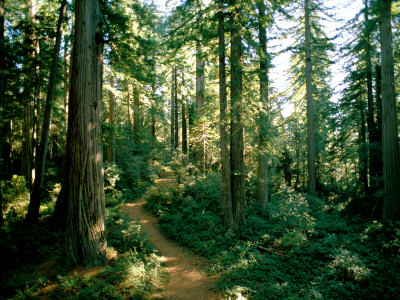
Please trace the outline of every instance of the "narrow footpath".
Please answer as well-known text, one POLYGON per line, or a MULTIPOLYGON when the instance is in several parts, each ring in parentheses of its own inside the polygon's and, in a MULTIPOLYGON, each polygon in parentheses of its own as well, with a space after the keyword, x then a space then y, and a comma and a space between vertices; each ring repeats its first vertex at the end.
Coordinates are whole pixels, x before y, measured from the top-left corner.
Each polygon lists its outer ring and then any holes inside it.
MULTIPOLYGON (((169 276, 169 280, 165 288, 166 294, 164 299, 171 300, 211 300, 223 298, 210 290, 212 284, 211 280, 201 273, 200 268, 202 264, 202 258, 187 254, 184 250, 162 236, 157 227, 157 222, 156 218, 145 211, 144 208, 145 200, 141 198, 134 202, 126 205, 126 211, 130 218, 142 225, 142 229, 148 236, 149 240, 156 248, 163 257, 163 261, 165 262, 169 276)), ((165 184, 171 181, 170 179, 160 179, 155 183, 160 184, 165 184)))

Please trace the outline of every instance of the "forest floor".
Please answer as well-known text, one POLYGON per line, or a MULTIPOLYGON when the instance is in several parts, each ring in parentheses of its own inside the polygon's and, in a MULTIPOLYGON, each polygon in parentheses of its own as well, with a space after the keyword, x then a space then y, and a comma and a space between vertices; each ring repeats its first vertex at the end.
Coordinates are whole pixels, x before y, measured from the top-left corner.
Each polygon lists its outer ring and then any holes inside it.
MULTIPOLYGON (((183 300, 190 299, 202 300, 222 299, 222 297, 210 290, 213 280, 202 273, 202 266, 207 262, 202 258, 188 253, 183 248, 178 246, 164 237, 157 228, 157 219, 149 213, 144 210, 144 206, 145 202, 144 198, 140 198, 134 202, 126 205, 125 210, 130 218, 142 226, 142 230, 146 233, 151 244, 153 244, 162 256, 162 259, 166 266, 169 275, 169 279, 165 287, 166 291, 165 299, 183 300)), ((173 181, 172 179, 160 179, 156 181, 156 185, 166 185, 173 181)))

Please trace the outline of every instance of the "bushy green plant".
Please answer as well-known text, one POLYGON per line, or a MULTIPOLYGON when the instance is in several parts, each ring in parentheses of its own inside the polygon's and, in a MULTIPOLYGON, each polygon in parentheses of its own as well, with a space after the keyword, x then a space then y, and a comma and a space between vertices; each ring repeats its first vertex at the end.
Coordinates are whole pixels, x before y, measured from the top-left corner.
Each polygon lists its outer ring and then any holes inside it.
POLYGON ((3 199, 3 212, 6 224, 10 224, 20 220, 25 216, 29 202, 29 192, 26 186, 26 182, 24 176, 13 175, 11 180, 1 182, 2 193, 3 199))
POLYGON ((249 201, 245 226, 237 231, 227 231, 221 224, 219 203, 220 191, 219 176, 210 175, 205 178, 185 181, 183 185, 170 185, 168 189, 153 188, 146 196, 148 208, 159 217, 160 228, 170 238, 211 260, 209 271, 218 275, 216 289, 230 299, 235 299, 242 296, 248 299, 350 299, 379 298, 394 299, 400 298, 400 225, 385 227, 378 222, 345 217, 341 209, 341 203, 331 195, 325 201, 319 198, 306 196, 287 188, 281 188, 274 193, 270 203, 270 218, 263 215, 253 201, 249 201))

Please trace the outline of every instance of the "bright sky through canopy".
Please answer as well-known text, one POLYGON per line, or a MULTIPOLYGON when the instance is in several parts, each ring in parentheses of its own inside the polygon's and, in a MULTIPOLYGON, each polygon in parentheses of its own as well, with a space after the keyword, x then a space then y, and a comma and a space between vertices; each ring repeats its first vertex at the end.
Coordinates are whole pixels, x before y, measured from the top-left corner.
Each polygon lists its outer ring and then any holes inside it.
MULTIPOLYGON (((322 23, 325 27, 328 37, 334 37, 340 29, 347 22, 353 18, 359 12, 363 5, 362 0, 349 1, 337 0, 327 0, 322 3, 327 7, 332 8, 328 13, 334 16, 334 20, 329 21, 322 23)), ((290 85, 288 71, 291 52, 284 52, 274 57, 272 63, 275 67, 269 73, 271 85, 277 92, 283 92, 288 89, 290 85)), ((331 68, 332 76, 331 85, 334 91, 333 101, 337 101, 340 96, 340 93, 344 79, 345 73, 343 69, 343 63, 340 59, 337 52, 332 58, 335 62, 331 68)), ((153 0, 153 3, 158 7, 160 11, 167 12, 171 11, 174 7, 183 2, 180 0, 153 0)), ((277 52, 289 46, 292 42, 289 38, 272 41, 268 46, 274 48, 273 52, 277 52)), ((285 117, 289 116, 293 110, 293 104, 285 100, 282 106, 282 112, 285 117)), ((345 43, 348 37, 342 35, 332 42, 338 47, 345 43)), ((277 20, 277 25, 283 29, 288 26, 287 21, 277 20)), ((202 2, 207 5, 211 0, 207 0, 202 2)))

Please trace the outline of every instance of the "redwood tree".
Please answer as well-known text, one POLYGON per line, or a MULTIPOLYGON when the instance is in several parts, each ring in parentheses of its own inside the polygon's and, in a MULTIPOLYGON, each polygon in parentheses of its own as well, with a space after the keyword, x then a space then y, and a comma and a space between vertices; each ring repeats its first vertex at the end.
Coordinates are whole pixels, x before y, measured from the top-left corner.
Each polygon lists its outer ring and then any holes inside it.
POLYGON ((101 29, 103 19, 100 7, 100 2, 96 0, 75 1, 75 31, 72 64, 67 143, 67 193, 68 209, 66 239, 66 260, 68 264, 83 264, 86 268, 105 264, 107 244, 105 234, 105 217, 103 163, 103 157, 101 139, 102 105, 102 89, 103 41, 101 29))
POLYGON ((315 131, 315 121, 314 102, 312 92, 312 72, 311 49, 311 37, 310 4, 309 0, 305 0, 304 4, 305 20, 305 40, 306 68, 306 84, 307 106, 307 125, 308 147, 308 193, 313 196, 317 195, 316 194, 316 164, 315 166, 316 158, 315 131))
POLYGON ((220 137, 221 159, 221 171, 222 175, 221 188, 221 202, 223 225, 230 229, 233 229, 232 195, 231 192, 231 174, 228 144, 227 119, 228 115, 227 110, 226 76, 225 59, 226 58, 225 51, 225 37, 223 4, 224 0, 218 0, 218 28, 219 50, 219 90, 220 112, 220 137))
POLYGON ((395 82, 394 71, 393 48, 391 0, 380 0, 380 33, 381 53, 382 67, 381 65, 382 81, 382 130, 383 134, 382 138, 383 164, 384 192, 384 199, 383 220, 384 222, 400 220, 400 158, 398 134, 397 121, 396 105, 395 82))

